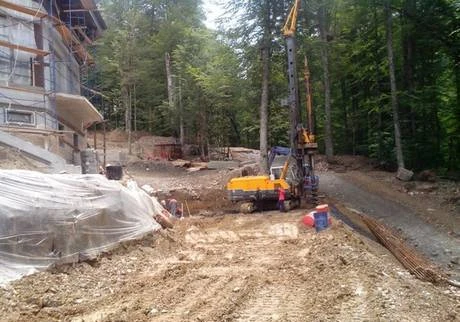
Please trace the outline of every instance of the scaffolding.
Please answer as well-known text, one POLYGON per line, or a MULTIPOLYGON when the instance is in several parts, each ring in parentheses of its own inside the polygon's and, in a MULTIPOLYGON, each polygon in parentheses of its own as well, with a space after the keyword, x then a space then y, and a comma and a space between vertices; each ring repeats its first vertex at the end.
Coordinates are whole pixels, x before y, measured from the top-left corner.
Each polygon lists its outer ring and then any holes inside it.
MULTIPOLYGON (((61 123, 71 128, 57 111, 56 100, 57 94, 74 94, 76 101, 84 88, 88 88, 87 84, 81 84, 88 79, 88 66, 94 65, 94 60, 87 50, 86 46, 91 45, 94 39, 102 33, 106 26, 93 0, 36 0, 12 1, 0 0, 0 107, 6 111, 16 108, 33 110, 33 122, 27 130, 32 132, 35 125, 37 131, 42 130, 48 130, 54 133, 67 131, 61 131, 61 123), (6 101, 10 103, 1 103, 6 101)), ((14 128, 14 121, 9 125, 7 111, 0 115, 0 125, 14 128)), ((29 121, 28 115, 21 115, 17 114, 15 119, 29 121)), ((81 124, 80 129, 84 128, 87 124, 81 124)), ((78 101, 78 107, 84 106, 78 101)), ((88 106, 93 106, 87 101, 88 106)))

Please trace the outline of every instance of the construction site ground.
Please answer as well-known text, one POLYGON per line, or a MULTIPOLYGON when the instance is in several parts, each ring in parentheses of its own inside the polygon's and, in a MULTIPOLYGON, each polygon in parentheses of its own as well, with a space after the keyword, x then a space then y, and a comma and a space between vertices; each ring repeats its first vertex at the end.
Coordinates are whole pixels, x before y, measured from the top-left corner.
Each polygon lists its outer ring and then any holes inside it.
POLYGON ((321 199, 346 217, 337 216, 330 228, 319 233, 301 223, 302 216, 313 206, 309 205, 288 213, 281 213, 275 210, 251 214, 239 214, 236 206, 227 200, 224 185, 233 172, 228 170, 208 170, 190 171, 166 161, 138 161, 130 164, 124 172, 140 184, 150 184, 159 198, 174 197, 184 204, 185 219, 176 222, 174 229, 153 233, 142 240, 129 242, 95 260, 57 268, 25 277, 0 289, 0 321, 367 321, 460 321, 460 290, 454 287, 423 282, 410 275, 387 250, 368 237, 365 230, 356 219, 356 212, 365 212, 400 230, 409 242, 430 258, 444 270, 454 275, 459 272, 458 255, 459 249, 458 184, 437 182, 437 188, 428 192, 393 180, 393 174, 367 169, 367 161, 353 159, 353 167, 347 167, 345 160, 338 168, 320 159, 317 164, 321 180, 321 199))

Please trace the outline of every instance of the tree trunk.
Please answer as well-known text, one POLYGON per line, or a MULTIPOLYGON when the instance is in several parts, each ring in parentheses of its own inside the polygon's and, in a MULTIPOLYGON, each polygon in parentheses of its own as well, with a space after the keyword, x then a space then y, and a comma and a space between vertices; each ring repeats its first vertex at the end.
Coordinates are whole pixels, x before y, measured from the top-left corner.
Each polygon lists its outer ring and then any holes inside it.
POLYGON ((329 74, 329 63, 327 38, 326 13, 326 5, 323 3, 319 9, 318 14, 318 19, 320 32, 321 42, 321 56, 323 72, 323 82, 324 86, 325 106, 325 153, 327 157, 332 157, 334 154, 333 148, 332 129, 331 104, 331 92, 329 74))
POLYGON ((261 54, 262 66, 262 86, 261 91, 260 114, 260 139, 259 143, 260 155, 260 163, 259 165, 261 174, 269 174, 268 155, 268 114, 270 70, 270 47, 271 42, 270 33, 270 13, 269 4, 267 0, 266 7, 266 14, 264 22, 264 34, 262 42, 261 54))
POLYGON ((123 87, 121 92, 122 96, 123 104, 125 108, 125 131, 127 132, 128 136, 128 142, 129 154, 131 154, 131 133, 132 129, 131 118, 131 105, 130 92, 129 85, 125 84, 121 86, 123 87))
POLYGON ((458 169, 459 165, 458 161, 460 158, 460 60, 456 60, 458 61, 454 61, 454 69, 456 86, 456 90, 457 106, 456 111, 457 121, 456 138, 452 137, 450 139, 450 145, 453 149, 449 149, 449 160, 452 162, 449 162, 449 168, 454 169, 458 169))
POLYGON ((136 90, 136 86, 134 83, 133 88, 134 104, 134 131, 137 132, 137 99, 136 90))
POLYGON ((185 137, 184 126, 184 121, 183 116, 184 110, 183 112, 182 95, 182 91, 181 82, 179 79, 179 125, 180 139, 180 143, 182 151, 183 154, 184 150, 184 146, 185 140, 184 135, 185 137))
POLYGON ((132 91, 130 87, 128 85, 128 126, 128 154, 131 155, 132 153, 132 104, 132 91))
MULTIPOLYGON (((456 87, 456 100, 457 106, 456 110, 457 120, 458 124, 460 124, 460 59, 456 60, 458 61, 454 61, 454 68, 456 87)), ((457 129, 458 133, 459 135, 460 133, 460 125, 457 129)))
POLYGON ((351 102, 352 110, 351 122, 352 132, 352 155, 356 155, 356 133, 357 125, 356 127, 357 119, 356 117, 359 104, 358 103, 357 95, 352 94, 352 104, 351 102))
POLYGON ((173 76, 171 72, 171 62, 169 53, 165 53, 165 65, 167 82, 168 102, 171 109, 174 107, 174 91, 173 80, 173 76))
MULTIPOLYGON (((377 5, 375 0, 373 2, 374 31, 374 40, 375 44, 373 53, 375 72, 375 81, 376 83, 374 97, 380 97, 382 92, 381 88, 379 67, 380 59, 378 53, 380 48, 379 43, 380 38, 379 31, 379 26, 377 9, 377 5)), ((383 161, 384 155, 383 127, 382 116, 382 108, 383 107, 379 106, 377 112, 377 134, 378 136, 377 141, 378 145, 377 158, 379 161, 383 161)))
POLYGON ((415 127, 415 113, 413 109, 412 102, 415 90, 414 72, 415 68, 414 59, 416 47, 416 41, 414 35, 414 28, 412 20, 416 13, 416 0, 404 0, 403 20, 403 35, 402 39, 403 53, 404 88, 408 93, 411 98, 408 105, 407 109, 409 113, 410 123, 411 124, 410 131, 412 137, 414 137, 416 132, 415 127))
POLYGON ((342 79, 341 82, 341 89, 342 101, 343 111, 344 133, 345 152, 349 154, 351 150, 350 145, 350 139, 349 118, 347 105, 349 101, 347 95, 346 87, 346 83, 344 79, 342 79))
POLYGON ((398 103, 394 61, 393 52, 393 45, 392 22, 392 14, 390 6, 390 0, 386 0, 385 3, 386 29, 386 36, 388 57, 389 71, 391 91, 391 100, 393 116, 394 130, 395 145, 398 168, 404 168, 404 161, 402 149, 400 128, 398 103))
POLYGON ((153 122, 152 115, 153 115, 152 111, 152 107, 150 104, 149 109, 149 117, 148 128, 150 133, 152 133, 153 128, 152 124, 153 126, 153 122))

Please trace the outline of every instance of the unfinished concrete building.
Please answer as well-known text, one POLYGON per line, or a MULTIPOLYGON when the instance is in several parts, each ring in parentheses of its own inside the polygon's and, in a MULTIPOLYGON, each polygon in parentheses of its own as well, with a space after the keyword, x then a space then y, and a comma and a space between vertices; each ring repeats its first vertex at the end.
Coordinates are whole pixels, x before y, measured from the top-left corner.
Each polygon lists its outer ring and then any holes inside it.
POLYGON ((27 154, 56 168, 62 168, 62 164, 57 166, 52 163, 64 160, 66 164, 80 165, 80 151, 86 148, 86 128, 103 120, 102 116, 86 97, 81 96, 81 76, 94 61, 86 47, 107 28, 94 0, 10 0, 6 1, 0 0, 0 144, 19 149, 27 154))

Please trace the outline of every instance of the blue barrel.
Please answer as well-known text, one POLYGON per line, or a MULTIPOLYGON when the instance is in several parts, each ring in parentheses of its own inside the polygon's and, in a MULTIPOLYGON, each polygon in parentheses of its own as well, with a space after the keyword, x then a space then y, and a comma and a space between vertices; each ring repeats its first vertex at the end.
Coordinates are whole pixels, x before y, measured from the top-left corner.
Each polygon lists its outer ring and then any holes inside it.
POLYGON ((327 228, 328 226, 328 213, 326 212, 315 212, 314 215, 315 228, 317 232, 321 231, 327 228))

